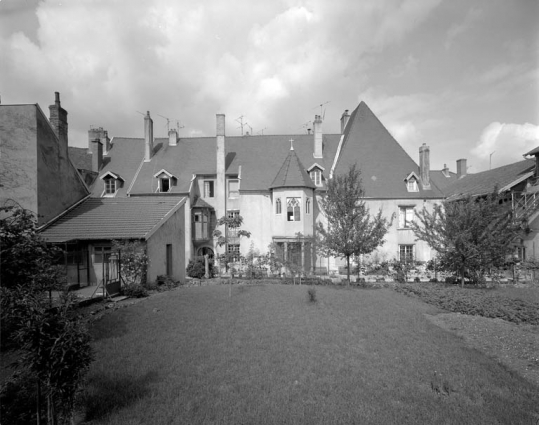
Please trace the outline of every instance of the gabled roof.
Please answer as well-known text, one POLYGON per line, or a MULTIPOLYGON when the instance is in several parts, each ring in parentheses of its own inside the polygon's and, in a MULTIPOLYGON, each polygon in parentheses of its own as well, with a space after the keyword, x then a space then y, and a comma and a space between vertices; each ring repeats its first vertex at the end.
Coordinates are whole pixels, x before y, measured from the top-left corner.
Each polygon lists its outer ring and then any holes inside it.
POLYGON ((201 208, 214 209, 214 207, 205 201, 200 197, 198 197, 195 202, 192 206, 192 208, 201 208))
POLYGON ((316 187, 314 183, 301 163, 293 148, 291 148, 275 178, 270 186, 270 189, 289 187, 306 187, 315 189, 316 187))
MULTIPOLYGON (((226 136, 225 142, 226 150, 225 166, 227 175, 238 175, 241 167, 241 191, 267 191, 275 178, 276 174, 283 164, 283 160, 290 147, 290 138, 294 138, 294 150, 301 163, 306 164, 313 162, 314 135, 310 134, 295 135, 226 136)), ((156 139, 156 146, 154 155, 151 160, 142 164, 136 180, 130 191, 131 194, 149 194, 155 191, 158 182, 153 176, 156 170, 165 169, 177 177, 177 185, 172 187, 170 192, 184 194, 188 193, 193 174, 198 175, 216 175, 216 137, 200 137, 198 138, 180 138, 175 146, 169 146, 168 139, 156 139)), ((340 139, 340 135, 327 135, 323 136, 323 159, 316 158, 316 162, 327 170, 330 168, 340 139)), ((112 158, 114 165, 120 160, 112 148, 109 152, 112 158)), ((140 139, 143 147, 144 140, 140 139)))
POLYGON ((418 192, 408 192, 404 180, 412 171, 419 175, 419 167, 392 136, 365 103, 361 102, 352 113, 346 126, 341 149, 333 173, 338 174, 346 173, 351 165, 356 164, 361 172, 363 186, 367 197, 400 199, 405 198, 442 198, 443 194, 437 186, 431 182, 431 190, 424 190, 421 186, 418 192))
POLYGON ((175 176, 166 170, 165 169, 161 169, 161 170, 154 174, 155 179, 156 178, 162 174, 164 174, 168 176, 170 178, 176 178, 175 176))
POLYGON ((89 198, 47 226, 40 234, 49 242, 57 243, 75 240, 101 240, 124 239, 146 239, 179 208, 186 198, 170 197, 134 197, 132 198, 89 198))
POLYGON ((447 186, 444 190, 445 195, 450 199, 456 199, 466 196, 478 196, 487 194, 492 192, 496 186, 500 190, 507 190, 519 183, 524 179, 531 176, 535 165, 535 160, 525 160, 519 162, 478 173, 466 175, 447 186))
POLYGON ((529 156, 534 156, 539 154, 539 147, 537 147, 535 148, 523 155, 524 157, 529 156))
POLYGON ((108 171, 99 177, 101 178, 99 179, 103 180, 107 177, 109 176, 113 178, 118 180, 125 181, 122 177, 110 171, 108 171))

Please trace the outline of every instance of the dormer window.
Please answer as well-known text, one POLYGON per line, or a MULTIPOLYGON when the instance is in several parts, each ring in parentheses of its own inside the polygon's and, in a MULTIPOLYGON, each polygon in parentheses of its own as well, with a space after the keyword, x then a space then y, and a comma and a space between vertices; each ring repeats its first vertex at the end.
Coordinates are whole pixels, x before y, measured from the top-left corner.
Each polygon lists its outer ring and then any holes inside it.
POLYGON ((408 192, 417 192, 419 191, 418 180, 419 180, 417 176, 414 172, 412 172, 404 179, 407 189, 408 192))
POLYGON ((104 197, 114 197, 120 187, 122 187, 124 180, 120 176, 109 171, 99 178, 104 182, 104 189, 101 196, 104 197))
POLYGON ((317 164, 313 164, 307 171, 309 172, 309 175, 312 181, 314 182, 315 186, 320 187, 322 186, 322 178, 323 180, 322 172, 324 168, 317 164))
POLYGON ((154 178, 158 178, 158 182, 156 192, 165 193, 170 192, 176 178, 176 177, 166 170, 162 169, 162 170, 155 174, 154 173, 154 178))

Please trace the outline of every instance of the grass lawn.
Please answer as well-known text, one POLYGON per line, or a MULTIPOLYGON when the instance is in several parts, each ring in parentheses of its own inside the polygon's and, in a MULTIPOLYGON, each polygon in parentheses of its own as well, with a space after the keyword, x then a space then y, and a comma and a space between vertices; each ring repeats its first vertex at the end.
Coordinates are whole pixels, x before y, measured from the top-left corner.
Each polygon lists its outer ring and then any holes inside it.
POLYGON ((317 424, 457 424, 536 424, 539 419, 539 389, 478 351, 466 348, 462 339, 430 323, 423 314, 437 312, 436 308, 388 289, 366 290, 316 286, 317 303, 308 303, 308 287, 275 285, 235 286, 229 299, 227 285, 180 289, 156 295, 133 306, 110 313, 94 323, 96 359, 89 373, 84 404, 86 420, 96 424, 287 424, 294 423, 317 424))

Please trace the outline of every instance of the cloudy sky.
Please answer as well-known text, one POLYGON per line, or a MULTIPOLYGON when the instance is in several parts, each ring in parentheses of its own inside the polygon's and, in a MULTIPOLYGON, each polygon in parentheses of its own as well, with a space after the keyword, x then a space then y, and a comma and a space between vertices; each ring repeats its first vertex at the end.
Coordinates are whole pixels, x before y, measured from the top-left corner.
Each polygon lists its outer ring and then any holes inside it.
POLYGON ((239 117, 243 115, 244 130, 257 134, 302 134, 317 113, 324 114, 323 131, 337 134, 341 114, 364 100, 416 162, 421 143, 430 145, 432 169, 442 169, 444 162, 454 171, 456 159, 467 158, 472 173, 495 167, 523 159, 522 154, 539 145, 539 6, 538 0, 202 0, 0 0, 0 92, 2 104, 38 103, 47 114, 56 90, 61 93, 62 106, 68 110, 70 145, 86 146, 89 126, 100 126, 108 130, 110 136, 143 136, 143 113, 149 110, 154 120, 154 135, 165 136, 169 118, 171 125, 181 124, 180 136, 215 135, 215 113, 227 114, 227 135, 240 135, 239 117))

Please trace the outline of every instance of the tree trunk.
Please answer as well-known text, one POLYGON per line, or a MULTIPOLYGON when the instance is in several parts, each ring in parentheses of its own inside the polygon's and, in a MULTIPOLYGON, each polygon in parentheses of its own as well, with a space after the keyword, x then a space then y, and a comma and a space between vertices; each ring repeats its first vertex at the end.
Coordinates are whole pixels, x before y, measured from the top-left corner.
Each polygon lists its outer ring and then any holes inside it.
POLYGON ((347 276, 348 286, 350 286, 350 255, 348 255, 346 256, 347 262, 347 276))
POLYGON ((41 401, 41 384, 39 379, 38 377, 37 384, 37 394, 36 398, 37 410, 37 414, 36 419, 37 425, 41 425, 41 411, 40 407, 41 401))

